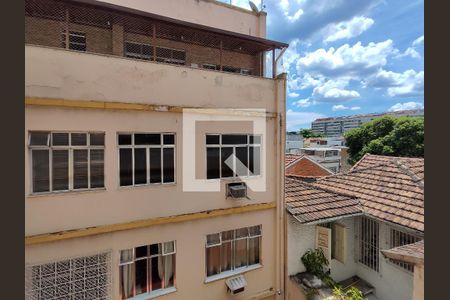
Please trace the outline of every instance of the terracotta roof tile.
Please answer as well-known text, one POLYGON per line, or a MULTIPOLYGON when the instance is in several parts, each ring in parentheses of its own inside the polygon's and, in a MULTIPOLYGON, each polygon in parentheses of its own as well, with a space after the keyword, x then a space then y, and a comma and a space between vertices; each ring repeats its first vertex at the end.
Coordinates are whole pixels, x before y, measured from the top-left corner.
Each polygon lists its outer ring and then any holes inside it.
POLYGON ((413 262, 423 262, 424 258, 424 240, 414 243, 401 246, 397 247, 387 250, 382 250, 383 254, 389 258, 415 263, 413 262))

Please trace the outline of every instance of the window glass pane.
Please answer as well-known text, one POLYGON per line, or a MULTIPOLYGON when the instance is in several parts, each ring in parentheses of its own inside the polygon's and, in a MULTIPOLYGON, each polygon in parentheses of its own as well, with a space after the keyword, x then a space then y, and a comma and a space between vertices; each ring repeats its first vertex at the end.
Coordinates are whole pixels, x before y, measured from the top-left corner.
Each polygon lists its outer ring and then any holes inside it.
POLYGON ((164 256, 164 284, 165 288, 173 287, 174 286, 175 272, 175 254, 170 255, 164 256))
POLYGON ((48 146, 48 137, 49 133, 47 132, 31 132, 30 135, 30 146, 48 146))
POLYGON ((161 143, 161 135, 159 134, 136 134, 134 135, 135 139, 135 145, 160 145, 161 143))
POLYGON ((164 148, 163 151, 163 164, 164 168, 163 173, 163 182, 166 183, 170 182, 174 182, 174 149, 172 148, 164 148))
POLYGON ((163 278, 164 274, 163 261, 162 256, 158 256, 156 257, 152 257, 151 260, 151 289, 154 290, 161 289, 162 287, 163 278))
POLYGON ((237 175, 242 176, 248 176, 248 148, 246 147, 236 147, 236 156, 238 160, 236 160, 236 169, 237 175))
POLYGON ((68 181, 68 158, 69 150, 52 150, 52 173, 53 181, 52 179, 53 186, 53 190, 68 190, 69 186, 68 181))
POLYGON ((79 150, 75 150, 77 149, 73 150, 73 177, 74 175, 73 182, 73 188, 75 189, 88 188, 88 151, 87 149, 79 150))
POLYGON ((247 239, 242 239, 240 240, 236 240, 235 243, 235 268, 238 268, 247 266, 247 239))
POLYGON ((150 245, 150 255, 156 255, 161 254, 161 244, 154 244, 150 245))
POLYGON ((49 150, 32 150, 32 172, 33 192, 49 192, 49 150))
POLYGON ((135 180, 134 184, 143 184, 147 183, 147 162, 146 149, 134 149, 134 161, 135 159, 134 172, 135 180))
POLYGON ((90 135, 90 145, 97 146, 104 146, 104 142, 105 134, 101 133, 96 134, 92 133, 90 135))
POLYGON ((232 266, 232 246, 231 248, 232 243, 233 242, 229 241, 221 244, 221 272, 231 270, 232 266))
POLYGON ((173 58, 175 59, 184 61, 185 60, 185 56, 186 56, 184 51, 174 50, 173 53, 173 58))
POLYGON ((135 295, 138 295, 147 292, 147 259, 140 259, 142 260, 137 260, 135 263, 135 295))
POLYGON ((241 228, 236 230, 236 238, 240 238, 247 237, 248 235, 248 228, 241 228))
POLYGON ((131 145, 132 143, 132 138, 131 134, 120 134, 118 137, 118 141, 119 145, 131 145))
POLYGON ((257 238, 251 238, 248 240, 249 244, 248 255, 249 262, 248 263, 249 265, 258 264, 260 261, 260 254, 259 256, 260 250, 260 237, 255 237, 257 238))
POLYGON ((165 134, 163 137, 163 141, 165 145, 174 145, 175 141, 175 138, 173 134, 165 134))
POLYGON ((222 144, 247 144, 247 135, 222 135, 222 144))
POLYGON ((125 299, 135 296, 133 295, 134 283, 133 277, 134 269, 134 264, 127 264, 129 265, 124 265, 120 266, 120 297, 121 299, 125 299))
POLYGON ((249 228, 249 232, 250 236, 256 236, 261 235, 261 227, 259 224, 258 226, 254 226, 249 228))
POLYGON ((120 160, 120 185, 123 186, 132 185, 132 149, 121 149, 119 150, 120 160))
POLYGON ((69 145, 69 134, 67 133, 53 133, 52 136, 52 145, 57 146, 65 146, 69 145))
POLYGON ((141 247, 136 247, 135 250, 135 254, 136 258, 139 258, 148 256, 148 246, 139 246, 141 247))
POLYGON ((69 49, 73 50, 82 51, 86 51, 86 44, 80 44, 70 43, 69 45, 69 49))
POLYGON ((167 254, 172 253, 175 251, 174 241, 169 241, 171 242, 166 242, 162 245, 164 245, 163 254, 167 254))
POLYGON ((214 245, 220 243, 220 234, 218 233, 216 234, 211 234, 207 235, 207 243, 208 247, 210 245, 214 245))
POLYGON ((95 188, 104 187, 104 150, 102 149, 91 149, 90 152, 90 168, 91 184, 91 188, 95 188))
POLYGON ((142 53, 147 57, 153 56, 153 47, 149 45, 142 45, 142 53))
POLYGON ((219 144, 220 142, 220 136, 218 135, 206 135, 206 144, 219 144))
POLYGON ((122 263, 131 262, 133 259, 133 249, 125 249, 120 251, 120 262, 122 263))
POLYGON ((231 231, 226 231, 221 233, 222 241, 229 241, 233 239, 234 239, 234 230, 229 230, 231 231))
POLYGON ((83 133, 72 133, 71 136, 71 145, 76 146, 86 146, 87 144, 87 134, 83 133))
POLYGON ((162 178, 161 177, 161 149, 159 148, 150 148, 150 183, 161 183, 162 178))
MULTIPOLYGON (((234 172, 233 171, 225 162, 233 153, 233 148, 229 147, 222 147, 221 150, 221 164, 222 172, 221 177, 233 177, 234 172)), ((230 159, 229 161, 231 164, 232 167, 233 162, 234 161, 230 159)))
POLYGON ((216 148, 208 148, 206 149, 207 153, 207 179, 221 178, 220 177, 220 162, 219 153, 219 149, 218 147, 216 148))
POLYGON ((260 175, 261 170, 260 169, 260 147, 249 147, 249 168, 250 172, 254 175, 260 175))
POLYGON ((207 272, 207 276, 211 276, 220 273, 220 246, 213 246, 215 247, 206 248, 206 252, 207 272))
POLYGON ((249 138, 249 143, 252 144, 260 144, 261 142, 261 136, 255 135, 250 135, 249 138))

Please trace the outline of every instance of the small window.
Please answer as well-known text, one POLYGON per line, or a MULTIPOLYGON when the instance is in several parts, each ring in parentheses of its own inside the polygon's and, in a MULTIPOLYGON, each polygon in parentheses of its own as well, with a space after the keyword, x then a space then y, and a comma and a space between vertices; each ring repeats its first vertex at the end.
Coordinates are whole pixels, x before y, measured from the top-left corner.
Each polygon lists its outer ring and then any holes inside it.
POLYGON ((226 231, 219 233, 210 234, 206 236, 206 276, 208 277, 216 275, 224 272, 242 269, 243 271, 250 266, 259 264, 261 260, 260 256, 261 248, 261 225, 256 226, 241 228, 234 230, 226 231))
POLYGON ((212 70, 219 70, 219 67, 217 65, 213 64, 202 64, 202 68, 212 70))
MULTIPOLYGON (((405 232, 401 231, 391 228, 390 233, 390 248, 393 248, 418 242, 420 239, 420 237, 409 234, 405 232)), ((414 269, 414 265, 412 264, 400 261, 396 261, 391 259, 390 261, 406 270, 412 273, 414 269)))
POLYGON ((146 60, 152 60, 153 58, 153 46, 146 44, 139 43, 133 42, 127 42, 129 41, 125 42, 125 56, 127 57, 146 60))
POLYGON ((176 249, 174 240, 169 242, 140 246, 133 249, 128 249, 120 251, 119 275, 120 293, 120 299, 130 299, 136 296, 145 294, 145 296, 151 297, 157 293, 169 288, 175 287, 176 269, 175 263, 176 249))
POLYGON ((175 134, 171 133, 135 133, 133 134, 118 134, 120 177, 120 186, 126 186, 169 183, 175 183, 175 134))
POLYGON ((184 65, 186 60, 186 53, 184 50, 180 50, 162 47, 156 47, 156 60, 159 62, 163 62, 167 63, 174 64, 184 65))
POLYGON ((361 217, 359 224, 359 262, 378 272, 379 270, 379 225, 377 221, 365 217, 361 217))
POLYGON ((62 47, 68 49, 80 51, 86 51, 86 34, 81 32, 70 31, 69 34, 69 44, 67 47, 66 42, 66 31, 64 30, 62 34, 62 47))

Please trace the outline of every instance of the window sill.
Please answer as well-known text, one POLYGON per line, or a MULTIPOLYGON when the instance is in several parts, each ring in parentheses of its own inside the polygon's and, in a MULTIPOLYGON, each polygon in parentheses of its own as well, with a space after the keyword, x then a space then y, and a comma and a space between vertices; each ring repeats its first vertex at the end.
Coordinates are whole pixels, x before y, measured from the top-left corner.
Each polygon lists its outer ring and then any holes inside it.
POLYGON ((208 283, 223 279, 237 275, 245 273, 249 271, 255 270, 264 267, 260 264, 254 264, 256 265, 248 266, 250 267, 241 268, 231 271, 227 271, 216 275, 210 276, 206 278, 204 283, 208 283))
POLYGON ((102 192, 106 191, 106 190, 107 189, 104 187, 100 188, 89 189, 71 190, 56 191, 48 192, 32 193, 28 194, 29 199, 30 198, 41 197, 50 196, 67 195, 83 193, 89 193, 102 192))
POLYGON ((144 300, 151 299, 168 294, 178 291, 177 290, 175 287, 169 287, 171 288, 162 289, 142 294, 136 296, 131 298, 127 298, 127 300, 144 300))
POLYGON ((118 186, 117 190, 122 191, 124 191, 136 188, 138 189, 147 188, 169 187, 173 187, 177 185, 177 183, 175 182, 171 182, 169 183, 161 183, 143 184, 136 185, 122 186, 118 186))

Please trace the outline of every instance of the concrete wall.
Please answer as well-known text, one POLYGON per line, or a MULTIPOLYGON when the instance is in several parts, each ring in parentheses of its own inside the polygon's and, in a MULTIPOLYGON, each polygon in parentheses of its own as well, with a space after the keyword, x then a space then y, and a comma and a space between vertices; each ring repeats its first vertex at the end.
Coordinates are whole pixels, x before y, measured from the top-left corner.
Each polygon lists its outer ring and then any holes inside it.
POLYGON ((266 37, 266 14, 262 13, 258 15, 249 10, 243 9, 213 0, 171 0, 157 1, 135 0, 102 0, 105 2, 128 7, 177 19, 239 33, 260 37, 266 37))
POLYGON ((423 300, 424 298, 424 266, 423 264, 419 264, 414 266, 414 285, 413 296, 413 300, 423 300))
MULTIPOLYGON (((413 293, 413 274, 390 262, 380 253, 380 271, 376 272, 363 264, 357 262, 357 248, 355 228, 355 223, 359 219, 355 218, 341 219, 338 222, 345 225, 347 229, 347 252, 345 265, 333 258, 331 262, 331 275, 334 280, 339 281, 346 279, 354 275, 357 275, 367 281, 375 287, 375 295, 380 300, 408 300, 412 299, 413 293)), ((288 275, 292 275, 306 270, 300 260, 301 256, 310 248, 314 248, 315 244, 315 225, 302 225, 291 216, 289 214, 287 231, 288 237, 288 275)), ((389 226, 380 222, 380 249, 389 249, 389 226)), ((420 286, 418 292, 420 294, 420 286)))
POLYGON ((276 112, 276 99, 274 80, 228 73, 222 73, 158 63, 139 61, 132 59, 95 54, 91 54, 27 45, 25 49, 25 96, 59 98, 77 100, 91 100, 144 103, 151 104, 212 108, 254 108, 265 109, 270 112, 276 112))
POLYGON ((277 265, 275 258, 275 246, 273 242, 275 238, 275 209, 248 213, 241 215, 235 215, 188 222, 181 224, 171 224, 89 237, 44 244, 27 246, 25 257, 26 264, 38 264, 80 256, 90 255, 108 250, 112 251, 112 284, 113 299, 119 299, 119 251, 125 249, 149 244, 175 240, 177 249, 176 258, 176 292, 163 296, 162 299, 173 300, 197 299, 201 300, 220 299, 243 299, 268 290, 275 287, 275 278, 274 271, 277 265), (262 240, 261 255, 262 267, 245 273, 245 277, 248 284, 245 291, 241 294, 232 297, 226 291, 225 279, 219 280, 205 284, 206 275, 205 262, 205 242, 207 234, 258 224, 262 224, 262 240))

